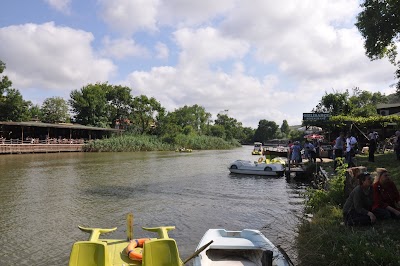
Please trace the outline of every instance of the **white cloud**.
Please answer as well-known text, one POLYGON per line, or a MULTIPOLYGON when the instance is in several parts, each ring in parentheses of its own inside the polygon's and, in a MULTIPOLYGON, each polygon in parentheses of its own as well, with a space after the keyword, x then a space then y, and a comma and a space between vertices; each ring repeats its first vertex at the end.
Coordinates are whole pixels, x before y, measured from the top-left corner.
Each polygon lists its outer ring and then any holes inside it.
POLYGON ((70 10, 71 0, 43 0, 47 3, 53 8, 63 13, 68 14, 70 13, 70 10))
POLYGON ((115 0, 111 1, 107 0, 98 0, 101 5, 102 10, 101 13, 102 19, 113 29, 118 32, 128 35, 130 35, 139 30, 148 30, 153 31, 157 30, 157 9, 159 4, 159 0, 115 0))
POLYGON ((123 59, 129 57, 145 57, 149 56, 149 52, 146 47, 136 44, 134 40, 125 38, 115 39, 111 39, 107 36, 103 38, 102 44, 103 42, 103 47, 101 50, 101 54, 106 57, 109 57, 119 59, 123 59))
POLYGON ((40 88, 43 90, 51 90, 61 92, 66 91, 70 92, 73 89, 78 89, 90 82, 105 81, 109 80, 116 68, 111 61, 97 57, 93 52, 91 45, 94 37, 91 33, 66 27, 58 27, 52 22, 39 25, 35 24, 29 24, 0 28, 0 57, 7 65, 5 74, 13 81, 14 87, 24 90, 31 88, 40 88))
MULTIPOLYGON (((56 26, 52 23, 11 26, 0 29, 0 58, 7 63, 7 73, 16 87, 25 89, 42 88, 48 91, 66 92, 92 82, 105 81, 112 83, 129 85, 135 95, 143 94, 154 97, 170 110, 187 105, 199 104, 215 115, 224 109, 246 126, 257 127, 259 119, 274 120, 279 126, 284 118, 291 124, 301 124, 302 113, 311 111, 326 92, 341 91, 355 87, 373 92, 380 91, 387 94, 396 91, 389 86, 394 83, 394 67, 385 59, 371 62, 365 55, 362 38, 354 25, 355 17, 360 9, 358 0, 300 0, 253 0, 250 5, 247 1, 223 0, 186 1, 182 0, 98 0, 95 11, 108 26, 107 30, 100 28, 91 28, 91 22, 81 26, 86 31, 56 26), (135 56, 135 60, 117 60, 118 68, 108 58, 123 59, 135 56)), ((80 16, 89 10, 76 10, 80 16)), ((80 25, 74 20, 74 25, 80 25)))
POLYGON ((182 51, 180 55, 180 63, 187 65, 199 65, 208 64, 229 59, 238 59, 243 57, 249 51, 249 45, 245 40, 226 37, 221 35, 218 30, 210 27, 193 30, 186 28, 181 29, 175 32, 174 35, 178 45, 182 51))
POLYGON ((169 56, 169 50, 166 44, 159 42, 158 42, 155 47, 156 53, 156 58, 161 59, 167 59, 169 56))
POLYGON ((164 0, 160 2, 158 17, 158 23, 162 25, 166 25, 178 28, 185 27, 192 27, 204 24, 209 24, 211 20, 216 18, 228 12, 234 6, 235 0, 217 0, 219 1, 211 0, 194 1, 180 0, 164 0))

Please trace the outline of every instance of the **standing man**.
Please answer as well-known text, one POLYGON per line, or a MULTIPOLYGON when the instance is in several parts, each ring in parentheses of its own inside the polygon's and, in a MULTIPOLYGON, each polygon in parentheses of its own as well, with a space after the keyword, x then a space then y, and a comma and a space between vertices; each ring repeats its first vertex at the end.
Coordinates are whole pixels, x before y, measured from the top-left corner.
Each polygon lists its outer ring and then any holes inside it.
POLYGON ((376 136, 377 138, 377 133, 372 131, 371 131, 368 136, 369 140, 369 157, 368 161, 370 162, 374 162, 374 154, 376 151, 377 145, 377 141, 376 136))
POLYGON ((355 158, 356 152, 355 147, 357 143, 357 139, 353 136, 352 132, 351 132, 347 134, 346 143, 346 161, 348 165, 348 168, 354 167, 353 158, 354 156, 355 158))
POLYGON ((340 132, 340 135, 336 138, 334 148, 333 146, 334 152, 334 169, 336 172, 337 162, 336 158, 343 158, 344 150, 344 142, 345 144, 344 133, 342 132, 340 132))

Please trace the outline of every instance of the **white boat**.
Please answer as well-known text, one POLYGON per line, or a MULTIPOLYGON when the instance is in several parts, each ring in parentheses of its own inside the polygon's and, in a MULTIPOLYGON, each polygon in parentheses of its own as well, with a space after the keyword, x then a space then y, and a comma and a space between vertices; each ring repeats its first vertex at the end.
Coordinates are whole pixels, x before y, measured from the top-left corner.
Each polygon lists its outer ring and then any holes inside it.
POLYGON ((273 176, 282 176, 284 175, 285 167, 283 164, 279 163, 252 162, 251 161, 241 160, 237 160, 230 164, 228 168, 231 173, 244 174, 254 175, 273 176))
POLYGON ((255 142, 254 145, 253 152, 252 150, 252 155, 263 155, 263 150, 262 143, 260 142, 255 142))
POLYGON ((241 231, 227 231, 224 229, 209 229, 204 235, 197 247, 196 250, 199 251, 198 256, 194 257, 193 266, 211 266, 215 265, 222 266, 226 265, 227 266, 244 265, 249 266, 268 266, 266 265, 286 266, 293 265, 286 253, 277 247, 258 230, 249 229, 245 229, 241 231))

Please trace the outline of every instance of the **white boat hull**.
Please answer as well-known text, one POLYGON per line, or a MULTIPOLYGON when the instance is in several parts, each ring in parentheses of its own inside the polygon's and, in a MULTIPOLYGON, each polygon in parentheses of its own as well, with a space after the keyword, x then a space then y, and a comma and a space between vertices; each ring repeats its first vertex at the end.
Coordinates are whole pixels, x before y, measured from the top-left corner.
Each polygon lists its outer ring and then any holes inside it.
POLYGON ((274 244, 263 235, 260 231, 251 229, 245 229, 241 231, 227 231, 224 229, 209 229, 202 238, 196 250, 198 250, 213 239, 213 243, 201 252, 194 258, 193 265, 196 266, 211 266, 215 265, 224 266, 244 265, 251 266, 260 265, 258 266, 270 265, 266 260, 272 261, 272 265, 281 266, 288 266, 289 264, 285 257, 274 244))
POLYGON ((280 163, 260 163, 241 160, 236 160, 228 166, 228 168, 231 173, 242 174, 252 175, 273 176, 284 176, 285 166, 280 163))

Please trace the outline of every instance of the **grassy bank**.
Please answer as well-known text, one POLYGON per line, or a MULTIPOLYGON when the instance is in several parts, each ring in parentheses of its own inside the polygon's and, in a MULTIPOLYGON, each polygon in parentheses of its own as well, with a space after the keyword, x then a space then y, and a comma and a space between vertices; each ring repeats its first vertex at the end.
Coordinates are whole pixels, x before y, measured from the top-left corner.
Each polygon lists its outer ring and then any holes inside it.
MULTIPOLYGON (((317 189, 307 191, 306 210, 314 215, 311 221, 306 220, 300 225, 297 240, 299 265, 400 265, 400 227, 400 221, 391 219, 383 221, 378 221, 375 225, 367 227, 347 227, 342 224, 342 207, 345 201, 343 190, 344 188, 344 177, 345 169, 343 168, 329 181, 329 190, 317 189)), ((378 167, 384 167, 388 169, 392 180, 396 183, 397 187, 400 188, 400 165, 392 152, 385 154, 380 154, 375 156, 375 163, 368 162, 368 156, 357 156, 358 165, 362 165, 367 167, 368 171, 372 172, 378 167)), ((328 170, 332 170, 332 163, 327 163, 323 167, 328 170)))
POLYGON ((164 141, 156 136, 142 135, 127 135, 115 136, 107 139, 95 140, 85 145, 84 150, 91 152, 120 152, 129 151, 127 152, 136 151, 162 151, 175 150, 178 148, 183 147, 196 150, 219 149, 228 149, 240 146, 240 143, 236 141, 229 142, 217 137, 190 135, 180 135, 176 136, 172 143, 164 141))

